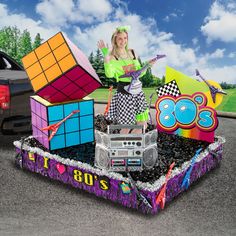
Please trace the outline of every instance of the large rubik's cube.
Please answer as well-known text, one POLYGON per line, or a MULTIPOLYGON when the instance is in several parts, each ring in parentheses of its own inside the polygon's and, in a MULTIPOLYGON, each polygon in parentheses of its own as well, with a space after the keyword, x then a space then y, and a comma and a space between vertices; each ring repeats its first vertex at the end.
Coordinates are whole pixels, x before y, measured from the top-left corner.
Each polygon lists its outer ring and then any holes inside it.
POLYGON ((48 149, 53 150, 73 146, 90 142, 94 142, 94 100, 90 99, 86 100, 84 99, 68 102, 61 103, 57 103, 53 104, 38 96, 35 95, 30 97, 31 109, 32 123, 33 135, 38 141, 48 149), (61 121, 75 110, 79 110, 79 112, 74 114, 60 125, 58 130, 51 140, 49 140, 50 134, 51 136, 51 131, 41 129, 51 125, 56 124, 61 121))
POLYGON ((22 59, 23 65, 27 73, 33 88, 36 94, 42 97, 51 103, 68 101, 83 98, 101 86, 102 84, 92 66, 87 58, 80 49, 75 46, 72 42, 63 35, 63 33, 59 32, 41 45, 22 59))

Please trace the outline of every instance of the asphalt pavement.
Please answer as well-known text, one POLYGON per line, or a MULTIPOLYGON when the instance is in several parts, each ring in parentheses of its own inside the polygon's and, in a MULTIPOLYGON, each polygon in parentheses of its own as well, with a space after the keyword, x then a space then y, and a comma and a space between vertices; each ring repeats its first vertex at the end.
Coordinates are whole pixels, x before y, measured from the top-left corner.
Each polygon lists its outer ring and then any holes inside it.
MULTIPOLYGON (((118 204, 99 198, 94 195, 39 175, 25 170, 18 169, 14 164, 15 151, 12 143, 23 135, 10 135, 6 136, 0 135, 0 236, 11 235, 77 235, 81 236, 86 235, 158 235, 164 236, 181 235, 215 235, 236 235, 236 192, 235 179, 236 167, 235 163, 236 153, 236 119, 219 118, 220 123, 216 133, 226 138, 222 160, 220 166, 208 173, 191 186, 187 191, 181 194, 170 203, 166 205, 165 209, 156 215, 145 215, 135 210, 125 208, 118 204)), ((98 112, 104 108, 104 105, 96 105, 95 111, 98 112)))

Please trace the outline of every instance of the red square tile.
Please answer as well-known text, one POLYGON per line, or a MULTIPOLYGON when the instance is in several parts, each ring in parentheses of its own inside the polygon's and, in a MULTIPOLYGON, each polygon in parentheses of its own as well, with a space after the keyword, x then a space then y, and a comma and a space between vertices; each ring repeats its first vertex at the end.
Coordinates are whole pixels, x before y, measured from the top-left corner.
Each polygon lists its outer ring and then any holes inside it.
POLYGON ((52 87, 53 86, 59 90, 62 89, 66 86, 72 82, 65 76, 61 76, 61 77, 57 79, 57 80, 52 83, 52 87))
POLYGON ((70 84, 62 89, 62 92, 67 95, 69 96, 74 93, 78 90, 78 86, 76 84, 72 83, 70 83, 70 84))

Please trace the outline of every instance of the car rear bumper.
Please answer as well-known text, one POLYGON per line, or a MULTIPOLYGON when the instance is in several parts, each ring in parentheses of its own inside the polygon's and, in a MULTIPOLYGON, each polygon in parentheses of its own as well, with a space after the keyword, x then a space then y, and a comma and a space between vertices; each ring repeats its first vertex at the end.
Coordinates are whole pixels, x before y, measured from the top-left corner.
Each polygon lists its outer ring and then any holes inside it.
POLYGON ((2 122, 1 129, 2 133, 12 132, 15 133, 23 132, 27 132, 31 131, 32 127, 31 126, 31 117, 10 117, 12 118, 8 118, 1 121, 2 122))

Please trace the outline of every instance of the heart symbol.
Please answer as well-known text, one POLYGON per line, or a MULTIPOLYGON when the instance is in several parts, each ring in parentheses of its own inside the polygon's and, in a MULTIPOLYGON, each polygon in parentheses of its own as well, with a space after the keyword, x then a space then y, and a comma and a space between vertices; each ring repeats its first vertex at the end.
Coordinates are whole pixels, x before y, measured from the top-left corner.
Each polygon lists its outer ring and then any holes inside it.
POLYGON ((65 166, 63 164, 57 163, 56 166, 57 169, 60 174, 63 174, 66 170, 65 166))

